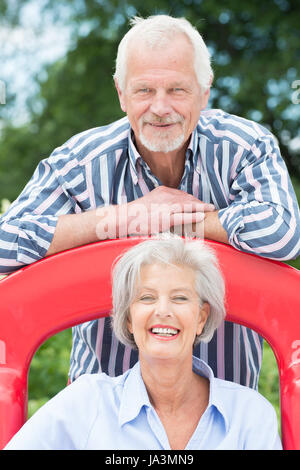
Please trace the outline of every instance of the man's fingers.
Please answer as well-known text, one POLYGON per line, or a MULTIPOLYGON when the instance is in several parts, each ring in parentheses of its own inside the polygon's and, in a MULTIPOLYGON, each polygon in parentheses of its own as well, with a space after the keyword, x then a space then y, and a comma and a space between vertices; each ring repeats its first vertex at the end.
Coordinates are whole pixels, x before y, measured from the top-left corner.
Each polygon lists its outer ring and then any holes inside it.
MULTIPOLYGON (((181 209, 177 212, 204 212, 212 211, 216 210, 215 205, 201 201, 194 196, 185 192, 185 191, 180 190, 163 186, 159 186, 144 196, 139 200, 134 201, 134 203, 144 202, 151 211, 151 206, 155 206, 156 204, 163 205, 174 206, 178 205, 181 209)), ((128 204, 134 204, 132 202, 128 204)))
POLYGON ((206 212, 211 212, 216 210, 216 208, 213 204, 209 203, 201 203, 203 208, 203 211, 206 212))
POLYGON ((187 225, 189 224, 202 222, 205 218, 205 213, 203 212, 191 212, 189 213, 176 213, 171 215, 170 220, 170 224, 175 226, 180 225, 187 225))
POLYGON ((200 202, 186 203, 181 204, 181 212, 185 213, 192 212, 210 212, 216 210, 215 206, 212 204, 199 201, 200 202))

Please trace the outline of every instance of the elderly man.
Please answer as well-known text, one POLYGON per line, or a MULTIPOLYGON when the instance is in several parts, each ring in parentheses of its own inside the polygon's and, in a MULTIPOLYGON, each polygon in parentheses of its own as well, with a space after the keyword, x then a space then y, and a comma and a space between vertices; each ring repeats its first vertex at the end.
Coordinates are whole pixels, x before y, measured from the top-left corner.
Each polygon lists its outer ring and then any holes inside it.
MULTIPOLYGON (((173 228, 176 232, 183 227, 187 233, 230 244, 240 250, 270 258, 284 260, 297 257, 299 253, 299 209, 287 171, 274 138, 266 129, 253 122, 216 110, 205 111, 213 76, 209 53, 199 33, 185 20, 159 15, 145 19, 134 19, 132 27, 120 43, 116 65, 115 82, 121 107, 128 116, 109 125, 88 130, 75 136, 40 163, 35 173, 21 194, 1 220, 0 243, 1 272, 6 273, 57 252, 103 239, 134 235, 148 235, 173 228)), ((202 345, 194 353, 208 362, 218 377, 256 388, 262 355, 262 340, 256 333, 243 327, 224 322, 208 345, 202 345)), ((119 343, 111 331, 109 320, 101 319, 74 328, 70 370, 71 382, 83 373, 105 372, 111 375, 120 375, 137 361, 137 353, 119 343)))

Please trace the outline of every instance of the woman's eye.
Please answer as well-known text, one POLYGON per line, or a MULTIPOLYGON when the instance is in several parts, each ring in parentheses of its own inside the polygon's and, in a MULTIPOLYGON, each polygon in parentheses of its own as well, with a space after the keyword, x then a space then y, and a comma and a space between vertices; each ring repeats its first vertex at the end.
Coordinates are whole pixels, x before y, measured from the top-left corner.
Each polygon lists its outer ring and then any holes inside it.
POLYGON ((149 295, 145 296, 143 296, 139 299, 142 301, 153 301, 154 299, 154 297, 149 295))
POLYGON ((173 298, 175 299, 173 300, 178 301, 185 301, 189 299, 185 296, 177 296, 173 298))

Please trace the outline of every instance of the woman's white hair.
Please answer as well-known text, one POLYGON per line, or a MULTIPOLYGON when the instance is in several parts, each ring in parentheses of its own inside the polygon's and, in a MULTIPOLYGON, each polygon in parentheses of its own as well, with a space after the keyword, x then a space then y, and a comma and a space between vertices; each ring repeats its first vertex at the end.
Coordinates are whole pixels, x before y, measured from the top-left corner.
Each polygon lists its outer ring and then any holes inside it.
POLYGON ((130 312, 130 306, 134 299, 137 291, 141 268, 146 265, 157 263, 164 265, 187 266, 195 271, 195 289, 199 298, 199 307, 206 301, 210 306, 210 312, 202 333, 196 337, 194 344, 210 341, 215 331, 225 317, 225 307, 224 303, 225 293, 225 284, 219 268, 216 256, 212 249, 201 240, 184 239, 177 236, 168 235, 146 240, 139 243, 119 257, 115 261, 112 272, 112 298, 113 302, 112 319, 112 328, 117 338, 124 344, 136 349, 137 347, 133 335, 128 331, 127 322, 130 312))
POLYGON ((127 59, 130 44, 134 44, 134 40, 138 42, 145 41, 148 46, 152 47, 164 47, 167 41, 171 41, 176 34, 185 34, 192 45, 194 49, 194 65, 197 78, 202 92, 204 92, 210 87, 213 76, 209 51, 197 29, 193 27, 189 21, 184 18, 176 18, 166 15, 157 15, 146 18, 134 17, 130 20, 131 28, 124 36, 119 44, 116 61, 116 67, 114 77, 117 81, 120 90, 124 92, 125 88, 127 68, 127 59))

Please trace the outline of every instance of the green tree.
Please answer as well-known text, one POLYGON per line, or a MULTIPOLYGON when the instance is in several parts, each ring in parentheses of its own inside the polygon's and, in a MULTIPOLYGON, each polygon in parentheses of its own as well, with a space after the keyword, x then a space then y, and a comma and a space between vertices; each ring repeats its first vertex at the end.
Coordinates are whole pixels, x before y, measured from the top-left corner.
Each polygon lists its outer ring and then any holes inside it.
MULTIPOLYGON (((42 79, 40 74, 36 79, 40 91, 29 101, 29 123, 17 128, 6 119, 2 132, 0 162, 0 197, 15 198, 31 175, 39 160, 48 156, 54 148, 76 133, 91 127, 106 124, 122 116, 112 78, 118 42, 128 28, 128 17, 137 14, 143 16, 159 13, 166 13, 187 18, 198 28, 212 52, 215 77, 211 95, 211 105, 259 122, 269 127, 278 138, 284 158, 291 174, 300 179, 300 162, 299 153, 293 153, 288 144, 291 139, 299 136, 299 125, 300 109, 293 86, 296 82, 300 51, 299 12, 296 1, 286 0, 245 1, 229 0, 222 2, 215 0, 154 1, 86 0, 72 0, 57 2, 46 0, 44 4, 45 18, 62 25, 69 25, 72 29, 72 45, 65 57, 45 69, 42 79)), ((15 0, 18 8, 11 9, 9 1, 0 0, 0 10, 3 24, 16 25, 20 19, 20 13, 28 1, 15 0)), ((9 95, 7 107, 14 105, 14 97, 9 95)), ((42 15, 40 28, 48 26, 42 15)), ((4 115, 4 111, 0 107, 0 117, 4 115)))

